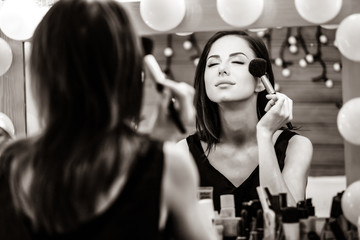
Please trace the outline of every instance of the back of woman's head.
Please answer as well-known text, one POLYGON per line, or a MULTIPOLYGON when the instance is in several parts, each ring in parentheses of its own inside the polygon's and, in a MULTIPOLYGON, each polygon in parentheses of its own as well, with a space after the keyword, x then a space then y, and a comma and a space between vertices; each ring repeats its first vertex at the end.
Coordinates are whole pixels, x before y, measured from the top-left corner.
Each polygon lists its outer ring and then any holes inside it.
POLYGON ((31 208, 32 224, 44 227, 48 232, 69 229, 93 215, 99 195, 107 193, 113 182, 119 176, 119 169, 128 162, 126 158, 131 159, 131 153, 136 150, 136 145, 132 146, 135 150, 126 148, 126 156, 122 142, 123 138, 131 142, 129 135, 122 137, 122 133, 129 133, 127 123, 138 120, 142 98, 142 57, 140 45, 127 14, 118 2, 111 0, 60 0, 53 5, 35 30, 32 42, 32 52, 30 58, 30 68, 32 89, 40 111, 40 115, 46 126, 40 136, 24 140, 26 144, 16 143, 7 152, 17 155, 17 163, 11 173, 13 197, 17 207, 23 209, 31 208), (29 168, 36 175, 29 184, 29 190, 22 189, 22 180, 29 168))
MULTIPOLYGON (((207 58, 213 44, 219 39, 225 36, 232 35, 238 36, 247 41, 248 44, 254 53, 255 57, 265 59, 267 63, 266 72, 271 83, 274 87, 274 77, 270 58, 267 47, 261 38, 249 35, 243 31, 221 31, 214 34, 207 42, 200 57, 196 71, 194 84, 195 90, 195 97, 194 97, 197 114, 196 125, 197 129, 201 134, 201 138, 209 143, 208 150, 219 141, 221 126, 218 108, 218 105, 210 100, 207 96, 205 88, 204 74, 206 67, 207 58)), ((266 90, 258 93, 257 102, 257 111, 259 120, 266 112, 264 110, 267 102, 266 95, 266 90)))
POLYGON ((92 127, 98 129, 108 129, 121 124, 126 120, 138 120, 142 94, 141 71, 141 55, 138 42, 126 13, 116 1, 97 0, 60 0, 52 6, 37 28, 33 36, 32 51, 30 62, 32 77, 33 90, 39 107, 40 114, 46 125, 61 124, 68 129, 75 125, 77 129, 92 127))

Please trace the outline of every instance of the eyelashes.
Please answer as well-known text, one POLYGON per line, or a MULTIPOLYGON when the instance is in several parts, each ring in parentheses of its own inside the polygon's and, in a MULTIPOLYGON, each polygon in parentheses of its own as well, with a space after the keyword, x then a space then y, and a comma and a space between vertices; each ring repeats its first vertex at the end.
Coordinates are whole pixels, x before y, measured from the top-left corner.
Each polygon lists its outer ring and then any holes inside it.
MULTIPOLYGON (((245 62, 237 61, 231 61, 231 63, 236 64, 243 65, 244 63, 245 62)), ((219 64, 220 63, 211 63, 206 66, 209 68, 210 68, 219 64)))
POLYGON ((214 66, 218 65, 218 63, 210 63, 212 64, 208 64, 209 69, 210 68, 214 66))

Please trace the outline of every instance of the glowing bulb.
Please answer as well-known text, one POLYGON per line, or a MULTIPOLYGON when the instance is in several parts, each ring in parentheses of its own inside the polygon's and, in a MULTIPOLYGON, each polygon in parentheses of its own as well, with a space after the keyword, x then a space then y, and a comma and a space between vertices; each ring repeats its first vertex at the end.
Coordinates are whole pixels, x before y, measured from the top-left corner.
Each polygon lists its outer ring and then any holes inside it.
POLYGON ((298 47, 295 45, 290 45, 289 50, 292 54, 296 54, 298 51, 298 47))
POLYGON ((280 85, 277 83, 274 84, 274 89, 276 92, 280 91, 280 85))
POLYGON ((286 68, 285 67, 282 71, 282 75, 285 77, 289 77, 291 74, 291 73, 290 69, 286 68))
POLYGON ((190 50, 192 48, 192 44, 190 40, 189 42, 188 40, 183 43, 183 48, 186 50, 190 50))
POLYGON ((334 63, 333 66, 334 71, 339 72, 340 72, 341 68, 341 67, 340 63, 334 63))
POLYGON ((276 58, 275 61, 275 65, 280 67, 281 65, 282 67, 283 62, 281 58, 276 58))
POLYGON ((307 54, 305 57, 307 62, 312 63, 314 62, 314 58, 312 54, 307 54))
POLYGON ((333 81, 334 80, 329 79, 328 78, 325 82, 326 87, 328 88, 332 88, 334 84, 333 81))
POLYGON ((193 61, 194 65, 197 66, 199 62, 199 58, 197 56, 193 61))
POLYGON ((261 38, 265 36, 265 32, 263 31, 258 31, 257 34, 257 36, 261 38))
POLYGON ((167 57, 171 57, 173 55, 173 51, 172 48, 168 47, 164 49, 164 55, 167 57))
POLYGON ((296 44, 297 41, 295 37, 294 36, 290 36, 288 39, 289 44, 293 45, 296 44))
POLYGON ((302 59, 299 60, 299 64, 301 68, 302 66, 304 69, 307 65, 307 64, 306 60, 302 58, 302 59))
POLYGON ((324 44, 326 44, 328 42, 328 38, 324 35, 321 35, 319 38, 320 42, 324 44))

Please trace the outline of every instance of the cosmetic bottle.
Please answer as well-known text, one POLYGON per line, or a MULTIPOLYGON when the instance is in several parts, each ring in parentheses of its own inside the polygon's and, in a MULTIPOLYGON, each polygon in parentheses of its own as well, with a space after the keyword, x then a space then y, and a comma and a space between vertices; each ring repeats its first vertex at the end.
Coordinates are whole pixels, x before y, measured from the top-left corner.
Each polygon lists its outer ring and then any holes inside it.
POLYGON ((234 195, 232 194, 225 194, 220 196, 220 208, 221 206, 220 212, 220 216, 221 218, 230 217, 235 218, 235 210, 234 195))
POLYGON ((258 209, 257 213, 256 224, 257 237, 260 239, 263 239, 264 233, 264 222, 263 211, 262 209, 258 209))
POLYGON ((215 210, 214 213, 214 218, 213 225, 216 231, 217 235, 217 240, 223 240, 223 233, 224 227, 222 221, 222 219, 219 214, 218 211, 215 210))
POLYGON ((238 237, 240 230, 240 217, 224 217, 222 218, 223 232, 223 239, 226 240, 234 240, 238 237))
POLYGON ((214 211, 213 202, 211 199, 200 199, 202 200, 198 200, 198 204, 203 215, 207 220, 208 225, 212 225, 214 221, 215 215, 214 211))
POLYGON ((299 240, 300 238, 300 229, 299 216, 299 212, 297 208, 295 207, 287 207, 282 210, 282 229, 286 240, 299 240))
POLYGON ((244 230, 244 234, 246 238, 247 240, 249 236, 249 223, 250 221, 248 211, 247 209, 242 209, 240 213, 240 216, 243 220, 244 230))
POLYGON ((280 210, 281 210, 287 207, 287 193, 280 193, 279 196, 279 202, 280 210))
POLYGON ((310 225, 308 213, 307 209, 305 207, 305 202, 301 205, 303 206, 298 206, 299 215, 300 231, 300 238, 301 240, 305 240, 308 238, 308 234, 310 231, 310 225))
POLYGON ((239 226, 238 231, 239 229, 238 235, 236 239, 237 240, 247 240, 245 229, 245 223, 243 218, 241 217, 240 216, 239 222, 239 226))
POLYGON ((309 224, 309 231, 312 232, 316 232, 316 221, 315 212, 315 208, 312 203, 312 199, 311 198, 307 198, 305 202, 305 208, 306 208, 308 212, 309 224))

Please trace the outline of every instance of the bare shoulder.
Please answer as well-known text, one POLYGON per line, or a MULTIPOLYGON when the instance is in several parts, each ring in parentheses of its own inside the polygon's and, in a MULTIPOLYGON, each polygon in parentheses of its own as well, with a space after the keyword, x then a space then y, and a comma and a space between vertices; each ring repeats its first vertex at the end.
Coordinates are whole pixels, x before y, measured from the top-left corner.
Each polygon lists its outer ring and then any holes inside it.
POLYGON ((187 154, 191 153, 189 151, 189 147, 186 139, 183 139, 176 143, 176 144, 181 150, 183 153, 187 153, 187 154))
POLYGON ((182 143, 165 142, 164 144, 165 168, 166 172, 165 177, 170 178, 168 180, 176 182, 177 186, 180 186, 177 184, 197 184, 198 180, 198 173, 193 159, 191 155, 187 149, 187 145, 186 140, 182 143))
POLYGON ((311 162, 313 153, 313 147, 312 143, 308 137, 300 135, 294 135, 289 141, 289 143, 286 152, 286 160, 287 162, 291 161, 296 162, 301 161, 303 166, 309 166, 311 162))
POLYGON ((306 137, 302 135, 294 135, 289 141, 289 143, 290 147, 294 145, 297 145, 295 146, 305 148, 312 149, 312 143, 309 138, 306 137))
MULTIPOLYGON (((295 146, 298 147, 302 147, 310 149, 312 149, 312 144, 310 139, 305 136, 304 136, 300 134, 296 134, 289 140, 289 144, 288 149, 290 146, 290 148, 295 146)), ((276 141, 280 135, 283 131, 284 130, 278 130, 274 133, 273 138, 273 143, 275 144, 276 141)))

